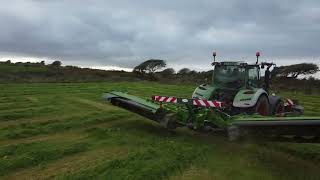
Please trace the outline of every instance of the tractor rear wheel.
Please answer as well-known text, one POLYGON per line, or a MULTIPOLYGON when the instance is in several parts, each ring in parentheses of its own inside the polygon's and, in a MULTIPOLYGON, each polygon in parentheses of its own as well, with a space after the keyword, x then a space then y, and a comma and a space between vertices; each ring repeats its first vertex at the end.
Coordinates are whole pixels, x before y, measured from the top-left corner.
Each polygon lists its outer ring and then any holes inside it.
POLYGON ((255 112, 256 113, 260 115, 265 116, 269 115, 270 110, 269 110, 270 108, 269 101, 266 95, 261 95, 258 100, 254 108, 255 112))

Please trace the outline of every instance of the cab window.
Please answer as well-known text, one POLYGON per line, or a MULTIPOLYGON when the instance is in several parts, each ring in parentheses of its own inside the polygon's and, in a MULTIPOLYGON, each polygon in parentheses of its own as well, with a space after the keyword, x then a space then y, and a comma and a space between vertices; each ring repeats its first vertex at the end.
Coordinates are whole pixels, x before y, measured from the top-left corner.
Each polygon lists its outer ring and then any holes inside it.
POLYGON ((249 69, 248 70, 248 86, 251 87, 258 88, 259 72, 257 67, 253 67, 249 69))

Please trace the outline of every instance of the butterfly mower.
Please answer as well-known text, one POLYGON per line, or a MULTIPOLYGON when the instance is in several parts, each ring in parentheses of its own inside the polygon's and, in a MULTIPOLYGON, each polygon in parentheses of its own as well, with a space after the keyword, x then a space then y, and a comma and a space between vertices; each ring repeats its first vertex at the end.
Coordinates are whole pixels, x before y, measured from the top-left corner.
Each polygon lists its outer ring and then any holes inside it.
POLYGON ((256 52, 257 59, 255 64, 250 64, 243 62, 215 62, 216 53, 213 53, 214 61, 212 65, 214 69, 211 82, 207 84, 202 84, 194 90, 191 98, 181 98, 177 97, 156 95, 148 99, 140 98, 121 91, 112 91, 104 94, 103 98, 111 102, 111 104, 128 110, 159 123, 165 128, 170 129, 185 126, 193 130, 220 132, 227 135, 231 141, 248 137, 260 137, 279 141, 310 142, 320 142, 320 117, 311 117, 303 116, 304 109, 297 101, 289 99, 282 99, 281 97, 269 92, 270 82, 271 77, 270 68, 276 64, 264 62, 259 63, 260 52, 256 52), (264 71, 265 75, 262 82, 260 75, 260 71, 264 71))

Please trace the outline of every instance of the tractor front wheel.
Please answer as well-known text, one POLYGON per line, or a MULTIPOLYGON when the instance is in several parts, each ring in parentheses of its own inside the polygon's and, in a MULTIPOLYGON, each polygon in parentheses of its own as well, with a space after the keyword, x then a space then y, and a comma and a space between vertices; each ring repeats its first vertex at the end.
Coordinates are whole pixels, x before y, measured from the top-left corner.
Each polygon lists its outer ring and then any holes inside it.
POLYGON ((270 108, 269 101, 266 95, 261 95, 258 100, 254 108, 255 112, 256 113, 260 115, 265 116, 269 115, 269 110, 270 108))
POLYGON ((284 111, 285 113, 284 109, 284 105, 283 101, 279 101, 276 103, 276 107, 275 105, 272 115, 281 116, 283 116, 284 111))

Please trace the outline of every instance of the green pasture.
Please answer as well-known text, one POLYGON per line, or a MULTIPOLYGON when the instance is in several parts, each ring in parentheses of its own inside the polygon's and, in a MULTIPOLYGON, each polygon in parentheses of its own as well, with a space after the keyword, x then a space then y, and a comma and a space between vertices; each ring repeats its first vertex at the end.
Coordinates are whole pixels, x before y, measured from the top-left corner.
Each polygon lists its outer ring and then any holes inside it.
MULTIPOLYGON (((320 144, 306 144, 259 142, 228 142, 225 137, 209 134, 198 133, 182 128, 172 131, 168 131, 157 124, 142 117, 110 105, 101 99, 102 93, 109 91, 126 89, 132 94, 143 97, 150 97, 154 95, 170 95, 182 97, 190 97, 195 86, 185 85, 166 85, 154 83, 140 83, 122 82, 120 83, 56 83, 0 84, 0 179, 200 179, 306 179, 320 179, 320 144)), ((320 96, 309 96, 297 93, 281 92, 283 96, 298 99, 301 104, 305 106, 305 115, 315 115, 320 116, 320 96)))

